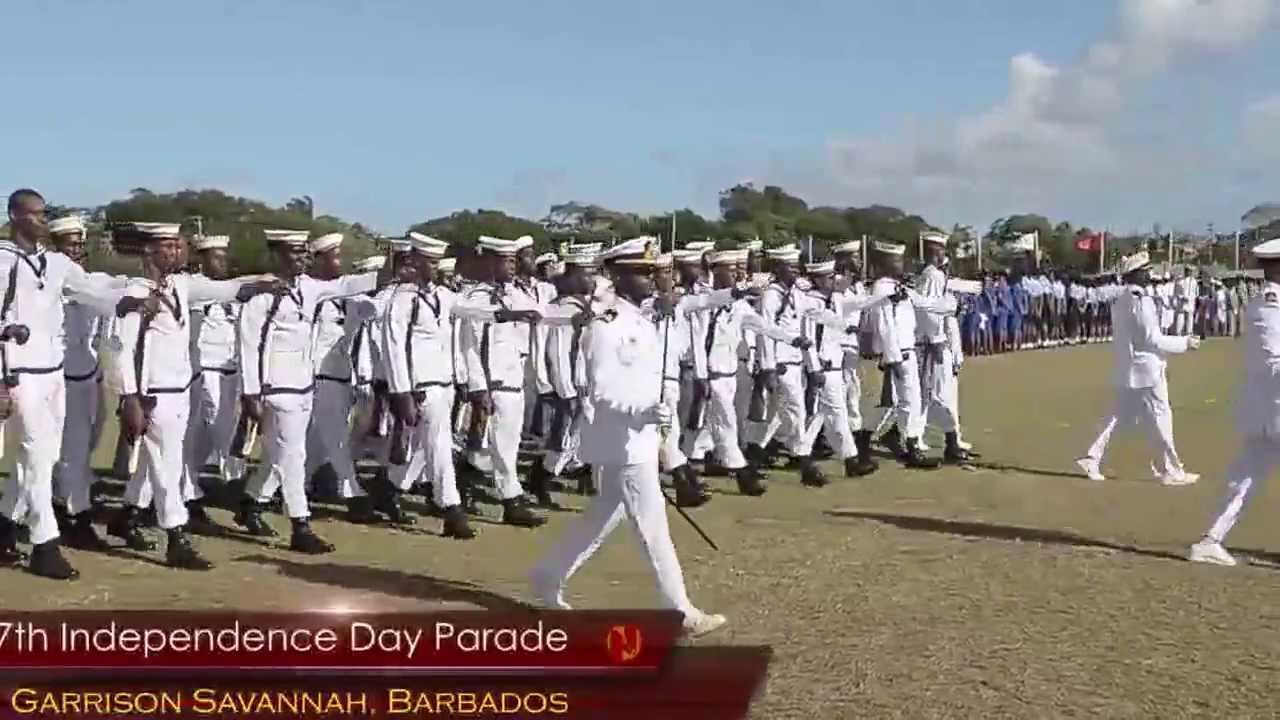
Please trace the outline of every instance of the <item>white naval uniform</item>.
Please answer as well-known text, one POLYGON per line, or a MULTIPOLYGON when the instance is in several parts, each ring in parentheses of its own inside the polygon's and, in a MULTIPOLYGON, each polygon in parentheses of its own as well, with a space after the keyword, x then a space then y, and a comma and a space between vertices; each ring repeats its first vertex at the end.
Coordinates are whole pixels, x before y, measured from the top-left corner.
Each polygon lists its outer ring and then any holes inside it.
MULTIPOLYGON (((540 397, 552 391, 544 358, 548 329, 546 325, 521 323, 519 328, 524 338, 525 369, 524 388, 525 397, 523 431, 540 437, 545 434, 548 417, 543 416, 543 427, 533 428, 535 413, 540 397)), ((541 312, 559 296, 553 284, 534 278, 516 278, 510 285, 510 292, 514 299, 510 307, 518 310, 535 309, 541 312)))
POLYGON ((383 463, 387 462, 389 447, 390 417, 388 412, 383 412, 378 418, 372 417, 376 406, 376 393, 375 384, 386 383, 386 371, 381 353, 382 335, 380 320, 386 304, 395 288, 394 284, 381 288, 370 296, 375 316, 361 323, 350 342, 352 369, 352 385, 355 397, 349 430, 353 457, 356 461, 370 459, 383 463))
MULTIPOLYGON (((657 324, 660 335, 668 345, 667 369, 663 376, 668 386, 664 391, 664 398, 669 406, 678 407, 677 418, 667 434, 665 447, 661 462, 664 469, 679 467, 691 458, 701 462, 713 444, 705 421, 696 432, 686 435, 686 425, 694 408, 695 381, 707 379, 705 347, 702 339, 705 335, 708 315, 698 310, 707 308, 706 299, 713 291, 712 286, 699 279, 691 286, 677 287, 677 316, 670 329, 669 341, 665 320, 657 324), (676 378, 675 393, 671 385, 672 378, 676 378)), ((647 308, 653 301, 646 301, 647 308)))
MULTIPOLYGON (((916 328, 918 348, 922 356, 922 362, 931 363, 932 378, 928 386, 922 387, 923 405, 921 420, 926 423, 931 422, 945 433, 959 432, 958 367, 963 360, 963 353, 958 326, 953 315, 943 315, 917 307, 916 328)), ((924 268, 917 280, 917 292, 923 297, 941 299, 947 296, 947 274, 931 265, 924 268)), ((919 437, 923 432, 923 426, 911 436, 919 437)))
MULTIPOLYGON (((860 373, 861 352, 859 342, 859 330, 861 323, 861 311, 846 311, 847 326, 841 333, 841 343, 844 353, 842 361, 842 374, 846 395, 846 411, 850 432, 855 433, 863 431, 863 422, 861 408, 862 387, 860 373)), ((859 279, 852 279, 848 288, 840 293, 844 300, 857 299, 867 295, 864 283, 859 279)))
POLYGON ((191 350, 191 304, 233 301, 243 284, 240 280, 212 281, 201 275, 168 275, 158 287, 152 280, 138 278, 130 281, 127 292, 130 296, 144 298, 157 293, 163 300, 159 310, 146 324, 141 312, 130 312, 114 325, 114 342, 119 349, 118 359, 112 368, 121 396, 137 395, 154 400, 146 431, 141 438, 138 465, 126 488, 125 501, 138 508, 154 503, 159 526, 166 530, 185 526, 189 518, 184 501, 189 500, 194 480, 189 473, 189 454, 186 446, 191 402, 189 394, 193 381, 191 350))
POLYGON ((220 479, 224 482, 240 478, 245 472, 245 460, 231 456, 231 445, 239 413, 240 383, 237 330, 240 307, 239 302, 196 304, 192 314, 192 331, 196 336, 196 355, 193 359, 200 377, 192 392, 199 390, 194 405, 196 412, 192 445, 188 454, 196 474, 210 460, 217 466, 220 479))
POLYGON ((1138 286, 1128 286, 1118 294, 1112 305, 1114 370, 1112 378, 1116 394, 1114 408, 1085 457, 1100 465, 1113 430, 1118 426, 1124 428, 1135 426, 1147 432, 1155 456, 1154 469, 1164 480, 1179 480, 1186 474, 1174 447, 1172 410, 1169 403, 1166 373, 1167 356, 1188 351, 1188 336, 1167 336, 1163 332, 1155 298, 1138 286))
POLYGON ((97 309, 70 300, 64 306, 64 330, 65 362, 63 371, 66 387, 66 414, 63 428, 60 459, 53 472, 58 496, 65 504, 68 514, 75 515, 91 509, 91 489, 96 477, 91 465, 91 457, 99 441, 106 413, 101 371, 98 360, 98 352, 106 338, 108 320, 97 309))
POLYGON ((39 249, 29 254, 10 242, 0 242, 0 295, 5 295, 12 285, 13 297, 0 320, 0 325, 21 324, 30 330, 26 344, 3 343, 3 373, 15 378, 18 384, 10 389, 12 411, 5 425, 5 466, 9 470, 0 504, 0 514, 19 524, 27 524, 32 544, 43 544, 60 536, 52 507, 53 469, 59 458, 66 409, 64 368, 64 298, 82 302, 103 315, 113 315, 116 302, 123 296, 123 282, 98 273, 89 273, 65 256, 39 249))
POLYGON ((659 480, 659 430, 649 416, 658 405, 663 374, 662 341, 655 323, 631 302, 620 298, 611 310, 593 320, 587 335, 585 355, 589 384, 585 402, 581 453, 584 461, 594 466, 599 493, 533 571, 534 585, 547 588, 559 602, 565 584, 624 519, 629 520, 654 573, 664 606, 684 612, 687 622, 702 615, 688 597, 680 564, 670 535, 666 507, 659 480))
MULTIPOLYGON (((774 340, 790 342, 799 336, 777 327, 769 327, 745 299, 733 300, 730 294, 731 303, 718 305, 706 311, 704 344, 711 397, 708 401, 706 424, 719 462, 725 469, 736 470, 746 467, 747 463, 740 446, 738 395, 742 390, 739 369, 740 365, 739 350, 746 332, 762 340, 774 340)), ((748 385, 746 391, 749 395, 752 387, 748 385)))
MULTIPOLYGON (((909 290, 907 300, 888 301, 864 312, 864 322, 870 331, 874 353, 880 357, 879 366, 892 376, 892 407, 881 407, 886 416, 891 416, 905 438, 918 440, 923 433, 925 422, 921 397, 919 366, 915 353, 917 310, 923 309, 939 313, 954 312, 956 305, 955 297, 928 298, 909 290)), ((873 296, 892 295, 899 285, 895 279, 885 277, 875 281, 871 292, 873 296)))
POLYGON ((424 285, 402 284, 395 285, 378 322, 385 362, 388 392, 392 394, 412 393, 418 416, 417 426, 404 429, 411 434, 406 464, 390 466, 388 478, 399 490, 408 491, 420 478, 431 482, 435 503, 441 510, 460 504, 453 460, 453 432, 451 421, 455 390, 453 355, 453 319, 464 316, 478 321, 493 316, 491 311, 470 312, 471 308, 459 302, 457 294, 443 286, 429 283, 424 285))
POLYGON ((306 474, 307 435, 313 402, 314 368, 312 320, 319 304, 330 298, 354 296, 372 291, 377 285, 377 271, 319 281, 306 275, 296 277, 287 291, 279 295, 258 295, 243 305, 238 333, 244 394, 261 397, 262 419, 262 451, 261 464, 246 488, 246 494, 260 503, 268 502, 278 489, 282 489, 286 513, 292 520, 310 517, 305 490, 306 474), (277 311, 268 319, 273 304, 277 311))
MULTIPOLYGON (((767 338, 758 338, 757 345, 762 371, 776 370, 777 390, 770 394, 768 422, 751 442, 764 448, 775 437, 784 443, 794 458, 804 454, 803 444, 805 427, 804 379, 805 353, 791 345, 767 338)), ((798 284, 788 288, 775 281, 764 291, 760 301, 760 314, 767 328, 781 329, 793 336, 802 334, 801 313, 805 306, 805 294, 798 284)))
MULTIPOLYGON (((584 339, 586 328, 575 324, 549 328, 546 347, 546 359, 550 384, 559 402, 568 407, 578 406, 573 416, 562 418, 562 422, 567 424, 559 438, 547 438, 559 447, 550 447, 544 452, 542 463, 545 470, 553 476, 557 476, 563 472, 576 460, 580 442, 580 431, 582 416, 580 405, 582 395, 587 385, 584 339)), ((557 304, 579 311, 587 311, 591 302, 589 298, 569 295, 558 298, 557 304)), ((565 411, 557 408, 556 413, 565 411)), ((553 421, 550 428, 556 428, 553 421)))
POLYGON ((306 476, 309 480, 318 469, 328 464, 337 476, 339 496, 346 499, 365 496, 365 492, 356 479, 350 421, 355 398, 353 385, 351 348, 354 337, 365 322, 374 319, 375 309, 372 299, 359 296, 329 299, 318 304, 313 318, 314 330, 315 385, 311 419, 307 435, 306 476))
POLYGON ((1242 447, 1226 472, 1227 491, 1221 510, 1213 522, 1206 536, 1215 543, 1222 543, 1237 521, 1247 501, 1261 483, 1273 474, 1280 461, 1280 284, 1267 281, 1261 294, 1248 300, 1244 308, 1242 339, 1244 374, 1235 411, 1238 432, 1242 438, 1242 447))

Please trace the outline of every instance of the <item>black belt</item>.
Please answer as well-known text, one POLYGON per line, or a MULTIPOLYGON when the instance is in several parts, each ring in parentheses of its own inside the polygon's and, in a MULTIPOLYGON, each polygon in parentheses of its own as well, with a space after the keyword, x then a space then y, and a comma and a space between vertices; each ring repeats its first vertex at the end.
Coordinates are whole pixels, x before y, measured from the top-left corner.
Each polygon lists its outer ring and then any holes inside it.
POLYGON ((664 375, 664 381, 676 382, 680 382, 680 378, 677 377, 667 376, 664 375))
POLYGON ((148 388, 145 394, 149 395, 156 394, 173 394, 182 393, 188 391, 192 385, 192 381, 189 381, 186 386, 175 387, 148 388))
POLYGON ((71 382, 83 381, 95 378, 99 373, 99 369, 96 365, 93 370, 86 374, 73 376, 69 375, 64 376, 65 380, 71 382))
POLYGON ((738 374, 736 371, 727 373, 711 372, 708 373, 710 379, 737 378, 738 374))
POLYGON ((292 394, 300 395, 312 393, 314 385, 310 385, 304 388, 290 388, 265 386, 262 388, 261 395, 292 394))
POLYGON ((238 374, 238 368, 222 368, 201 366, 201 372, 214 372, 226 375, 231 375, 238 374))
POLYGON ((351 384, 351 379, 349 376, 344 378, 326 375, 316 375, 315 380, 322 380, 332 382, 347 384, 351 384))
POLYGON ((454 381, 426 381, 415 384, 415 390, 427 387, 454 387, 454 381))
POLYGON ((489 386, 489 392, 500 392, 523 393, 525 388, 521 387, 516 387, 499 385, 497 386, 489 386))
POLYGON ((11 368, 9 371, 10 374, 49 374, 63 370, 64 364, 59 362, 58 366, 46 368, 11 368))

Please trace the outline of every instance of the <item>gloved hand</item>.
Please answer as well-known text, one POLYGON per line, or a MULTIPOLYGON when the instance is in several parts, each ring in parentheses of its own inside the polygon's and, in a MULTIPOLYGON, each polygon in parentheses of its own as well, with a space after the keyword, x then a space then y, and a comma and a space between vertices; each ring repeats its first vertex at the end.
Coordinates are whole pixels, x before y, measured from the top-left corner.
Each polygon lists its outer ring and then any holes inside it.
POLYGON ((1192 335, 1188 336, 1188 350, 1198 350, 1201 346, 1201 341, 1199 337, 1192 335))
POLYGON ((120 418, 123 430, 129 438, 136 439, 145 434, 149 422, 139 395, 130 395, 123 398, 120 408, 120 418))
POLYGON ((659 403, 645 412, 644 417, 645 424, 655 424, 662 428, 670 428, 673 423, 673 414, 670 409, 663 403, 659 403))

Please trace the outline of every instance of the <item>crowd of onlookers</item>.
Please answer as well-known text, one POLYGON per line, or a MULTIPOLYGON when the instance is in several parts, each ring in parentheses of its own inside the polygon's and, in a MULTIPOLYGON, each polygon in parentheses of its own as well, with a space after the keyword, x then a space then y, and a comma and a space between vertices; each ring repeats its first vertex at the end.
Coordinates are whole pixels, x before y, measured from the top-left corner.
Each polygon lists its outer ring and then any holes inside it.
MULTIPOLYGON (((1000 271, 983 275, 981 293, 961 295, 960 324, 966 355, 989 355, 1027 349, 1109 341, 1111 334, 1110 305, 1122 286, 1115 275, 1081 277, 1053 270, 1023 276, 1000 271)), ((1248 277, 1213 278, 1188 266, 1181 277, 1153 273, 1148 291, 1154 296, 1165 332, 1178 335, 1235 336, 1240 335, 1240 312, 1246 301, 1260 291, 1262 280, 1248 277)))

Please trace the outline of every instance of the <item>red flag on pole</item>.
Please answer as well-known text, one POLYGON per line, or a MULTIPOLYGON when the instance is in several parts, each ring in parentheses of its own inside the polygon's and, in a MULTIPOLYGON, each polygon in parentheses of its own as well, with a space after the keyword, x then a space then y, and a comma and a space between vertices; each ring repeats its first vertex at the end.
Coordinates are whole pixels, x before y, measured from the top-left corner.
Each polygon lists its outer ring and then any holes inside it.
POLYGON ((1093 233, 1082 233, 1078 235, 1075 245, 1076 249, 1085 252, 1093 252, 1098 251, 1102 248, 1101 233, 1091 232, 1093 233))

